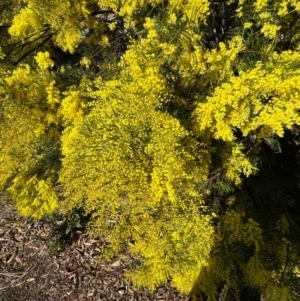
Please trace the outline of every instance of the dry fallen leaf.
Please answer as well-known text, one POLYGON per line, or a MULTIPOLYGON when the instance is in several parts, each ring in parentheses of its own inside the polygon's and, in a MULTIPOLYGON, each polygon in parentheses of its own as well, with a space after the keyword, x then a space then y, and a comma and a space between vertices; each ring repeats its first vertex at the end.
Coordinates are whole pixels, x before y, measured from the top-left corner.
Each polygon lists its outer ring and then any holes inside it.
POLYGON ((14 252, 11 256, 6 263, 7 264, 8 264, 14 260, 17 254, 18 250, 17 247, 14 251, 14 252))
POLYGON ((120 266, 121 264, 121 260, 119 260, 115 261, 115 262, 111 264, 112 265, 110 266, 115 268, 120 266))
POLYGON ((20 257, 18 256, 16 256, 15 259, 19 264, 23 265, 23 263, 20 257))
POLYGON ((34 277, 26 279, 27 282, 31 282, 36 280, 36 278, 32 278, 34 277))
POLYGON ((30 243, 25 244, 25 246, 29 249, 39 250, 39 248, 38 247, 34 245, 30 242, 30 243))

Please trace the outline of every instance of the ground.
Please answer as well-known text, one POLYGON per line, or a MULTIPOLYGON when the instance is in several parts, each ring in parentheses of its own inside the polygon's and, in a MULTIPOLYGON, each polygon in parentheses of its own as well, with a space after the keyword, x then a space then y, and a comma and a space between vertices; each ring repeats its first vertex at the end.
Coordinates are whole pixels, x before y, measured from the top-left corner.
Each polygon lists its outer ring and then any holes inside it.
POLYGON ((19 216, 13 206, 8 201, 0 201, 0 301, 98 301, 103 300, 135 301, 139 300, 144 301, 150 300, 155 301, 188 301, 188 297, 181 294, 169 285, 159 286, 154 293, 144 288, 140 289, 135 288, 132 283, 124 278, 124 274, 128 268, 123 259, 115 258, 108 262, 98 262, 100 241, 89 235, 80 232, 72 242, 59 250, 55 249, 55 245, 51 239, 53 223, 46 220, 36 221, 19 216))

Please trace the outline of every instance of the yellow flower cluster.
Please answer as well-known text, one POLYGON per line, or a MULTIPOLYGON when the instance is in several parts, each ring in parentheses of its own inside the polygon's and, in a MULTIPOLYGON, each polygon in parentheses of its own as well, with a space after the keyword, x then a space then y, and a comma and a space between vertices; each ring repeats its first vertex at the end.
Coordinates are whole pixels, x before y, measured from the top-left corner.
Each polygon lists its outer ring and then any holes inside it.
MULTIPOLYGON (((246 136, 253 132, 257 133, 259 138, 264 138, 276 134, 282 138, 285 128, 291 128, 293 124, 299 124, 300 119, 298 112, 300 108, 299 103, 299 90, 298 83, 300 79, 298 70, 292 66, 300 59, 299 53, 283 52, 280 54, 274 53, 266 64, 258 62, 254 68, 242 73, 239 77, 233 76, 227 82, 216 88, 213 96, 208 97, 206 102, 199 103, 194 113, 196 124, 198 125, 200 132, 209 131, 214 138, 230 142, 235 142, 234 130, 238 129, 246 136)), ((232 156, 226 169, 228 178, 239 183, 239 178, 234 170, 235 166, 239 166, 241 172, 246 175, 250 174, 252 169, 250 164, 246 158, 238 158, 242 155, 233 151, 232 156)))
POLYGON ((9 29, 9 33, 14 37, 21 38, 23 39, 27 37, 30 32, 34 33, 42 29, 43 25, 37 14, 32 9, 28 8, 23 8, 25 9, 20 10, 19 14, 14 17, 12 25, 9 29))
POLYGON ((8 189, 10 193, 14 196, 14 201, 18 204, 18 208, 21 214, 35 218, 42 218, 45 213, 53 213, 57 209, 58 203, 58 198, 53 189, 53 185, 50 180, 38 180, 36 176, 27 179, 24 177, 20 176, 14 178, 12 186, 8 189))
POLYGON ((4 105, 2 113, 4 118, 1 120, 0 141, 1 139, 0 168, 1 173, 0 182, 1 188, 7 185, 7 181, 11 176, 12 182, 9 190, 10 196, 15 202, 20 212, 23 214, 39 218, 44 214, 53 212, 57 207, 58 203, 58 199, 53 189, 52 166, 47 166, 44 164, 43 168, 48 169, 45 176, 38 176, 31 170, 40 169, 39 165, 41 161, 37 149, 45 138, 45 131, 49 138, 54 136, 58 133, 53 129, 48 128, 50 114, 56 117, 54 103, 48 107, 47 100, 47 95, 49 91, 49 86, 53 88, 55 81, 47 70, 38 68, 35 70, 27 65, 20 65, 13 71, 7 71, 1 83, 1 88, 6 92, 6 97, 2 99, 4 105))
POLYGON ((35 55, 35 59, 38 65, 41 69, 46 69, 54 66, 54 62, 50 59, 50 55, 49 52, 45 51, 47 52, 38 52, 36 56, 35 55))
POLYGON ((262 126, 270 134, 276 133, 282 137, 284 127, 290 128, 293 124, 299 122, 299 117, 297 111, 299 109, 298 100, 298 88, 296 83, 299 81, 299 74, 296 68, 293 71, 293 64, 300 58, 298 53, 283 52, 280 56, 276 52, 265 66, 261 63, 257 63, 255 68, 244 73, 239 77, 231 77, 230 81, 217 88, 213 96, 208 98, 206 103, 200 103, 195 112, 196 118, 201 130, 209 128, 215 138, 230 141, 234 140, 232 128, 239 128, 246 135, 262 126))
POLYGON ((19 12, 13 19, 13 23, 9 30, 11 35, 17 38, 26 38, 29 36, 35 37, 40 34, 45 27, 50 25, 54 33, 55 31, 54 40, 64 51, 74 52, 81 38, 81 31, 83 28, 84 23, 82 22, 82 18, 86 20, 92 28, 94 25, 93 20, 91 19, 89 10, 88 10, 86 1, 77 0, 72 2, 55 0, 51 1, 35 0, 29 0, 26 7, 19 12))
MULTIPOLYGON (((205 245, 203 241, 211 241, 211 235, 213 235, 212 227, 208 226, 209 220, 205 217, 199 217, 195 214, 190 219, 188 218, 190 210, 188 208, 184 208, 187 214, 186 216, 179 216, 175 207, 168 207, 163 210, 164 218, 173 220, 172 226, 167 220, 155 219, 149 218, 142 229, 137 227, 137 233, 143 233, 144 235, 136 236, 136 243, 130 247, 134 253, 142 254, 145 261, 145 265, 136 271, 127 274, 134 282, 138 286, 144 286, 146 283, 152 290, 161 283, 164 283, 172 274, 172 284, 176 286, 180 291, 188 293, 192 290, 192 286, 196 281, 200 270, 207 265, 207 261, 211 246, 210 244, 205 245), (179 217, 174 221, 173 216, 179 217), (161 233, 158 235, 152 235, 155 233, 161 233), (149 280, 149 274, 153 276, 149 280), (199 224, 199 228, 194 226, 199 224)), ((192 209, 196 211, 196 207, 192 209)))
POLYGON ((57 113, 60 116, 62 116, 63 124, 67 124, 75 119, 77 115, 81 115, 83 113, 84 103, 83 98, 80 93, 79 91, 69 91, 71 92, 66 92, 66 97, 61 100, 61 103, 57 113))
POLYGON ((87 116, 75 116, 72 126, 66 129, 62 138, 63 167, 60 174, 60 181, 64 187, 65 195, 68 201, 61 206, 65 213, 82 204, 82 199, 86 200, 84 206, 85 212, 94 214, 89 228, 102 234, 110 244, 110 248, 104 253, 109 256, 119 250, 123 243, 131 239, 135 240, 135 244, 130 246, 132 252, 144 258, 144 269, 129 275, 139 285, 147 285, 153 287, 157 284, 166 280, 171 274, 175 285, 188 292, 192 284, 191 279, 196 279, 199 267, 205 265, 210 248, 210 243, 204 244, 204 240, 211 236, 213 230, 209 224, 209 217, 199 213, 199 208, 204 202, 197 186, 208 177, 210 156, 207 152, 205 144, 201 144, 183 127, 178 119, 160 109, 168 102, 169 89, 167 81, 162 75, 160 70, 164 61, 156 54, 165 49, 166 44, 160 42, 161 37, 156 30, 155 20, 147 18, 145 26, 148 35, 140 41, 132 44, 119 63, 123 69, 117 77, 108 81, 95 80, 96 90, 88 95, 95 100, 95 106, 87 116), (150 34, 157 38, 158 43, 148 38, 150 34), (159 242, 164 248, 158 249, 154 246, 159 242), (177 216, 175 224, 171 217, 177 216), (177 263, 172 268, 171 261, 177 263), (192 227, 197 222, 198 228, 192 227), (183 269, 186 264, 189 268, 183 269))
POLYGON ((231 154, 226 154, 226 152, 223 153, 223 166, 225 167, 226 173, 226 177, 231 180, 234 181, 236 185, 240 185, 241 183, 241 175, 250 176, 257 168, 254 167, 246 156, 242 151, 242 147, 239 145, 232 147, 231 154))

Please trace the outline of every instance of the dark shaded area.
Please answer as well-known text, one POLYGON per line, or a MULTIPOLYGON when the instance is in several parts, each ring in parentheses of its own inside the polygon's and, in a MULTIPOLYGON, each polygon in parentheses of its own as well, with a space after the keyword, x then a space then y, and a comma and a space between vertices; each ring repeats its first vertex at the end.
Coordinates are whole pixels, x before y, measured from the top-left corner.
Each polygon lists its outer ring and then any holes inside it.
POLYGON ((211 49, 216 48, 219 42, 225 42, 229 36, 232 31, 242 24, 240 22, 236 16, 235 11, 238 7, 237 2, 231 3, 225 0, 210 1, 210 14, 207 23, 207 27, 203 28, 204 32, 206 32, 204 40, 204 44, 206 48, 211 49))
POLYGON ((245 277, 243 270, 251 258, 256 254, 266 271, 273 271, 279 281, 278 285, 287 287, 289 291, 293 293, 295 300, 300 297, 300 280, 294 273, 294 267, 298 264, 297 260, 298 256, 292 256, 291 252, 300 249, 300 136, 300 127, 295 126, 290 130, 286 130, 284 138, 279 138, 274 136, 273 140, 269 140, 256 146, 261 163, 259 173, 244 180, 240 190, 235 192, 236 201, 223 212, 216 222, 216 232, 223 235, 213 247, 211 253, 211 263, 204 272, 200 273, 199 278, 191 293, 193 300, 207 300, 207 296, 201 291, 201 284, 208 279, 218 288, 213 294, 221 301, 234 301, 243 300, 256 301, 265 300, 261 291, 250 285, 245 277), (256 222, 262 231, 263 242, 257 254, 253 245, 246 245, 243 240, 233 243, 229 238, 223 223, 223 216, 228 212, 244 212, 244 219, 245 223, 250 219, 256 222), (224 282, 215 274, 214 269, 216 262, 222 267, 234 267, 233 272, 228 280, 224 282), (289 226, 287 231, 282 228, 278 228, 278 222, 284 215, 289 226), (278 248, 284 240, 288 241, 286 248, 286 256, 281 255, 278 248), (236 287, 227 289, 231 283, 235 283, 236 287))
POLYGON ((78 240, 81 234, 85 232, 87 228, 87 224, 89 223, 91 218, 91 214, 85 215, 83 209, 77 208, 79 209, 73 210, 67 217, 57 214, 51 219, 51 223, 50 242, 50 248, 53 252, 63 250, 68 246, 72 245, 74 241, 78 240), (57 224, 57 220, 61 221, 57 224))

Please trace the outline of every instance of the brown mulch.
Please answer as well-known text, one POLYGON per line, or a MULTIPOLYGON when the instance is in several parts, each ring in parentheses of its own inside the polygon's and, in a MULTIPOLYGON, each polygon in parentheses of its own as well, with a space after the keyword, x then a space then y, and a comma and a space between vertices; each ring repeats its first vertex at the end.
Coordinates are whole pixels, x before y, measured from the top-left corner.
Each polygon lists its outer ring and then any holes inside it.
POLYGON ((82 233, 69 245, 58 252, 50 252, 49 241, 52 224, 44 221, 37 222, 19 216, 13 206, 5 201, 0 201, 0 301, 80 301, 100 301, 105 300, 134 301, 138 300, 145 301, 149 300, 154 301, 188 301, 188 297, 181 294, 169 285, 160 286, 154 293, 144 288, 140 289, 135 288, 132 283, 124 278, 124 274, 128 268, 122 259, 115 259, 108 262, 98 263, 100 241, 88 235, 82 233))

